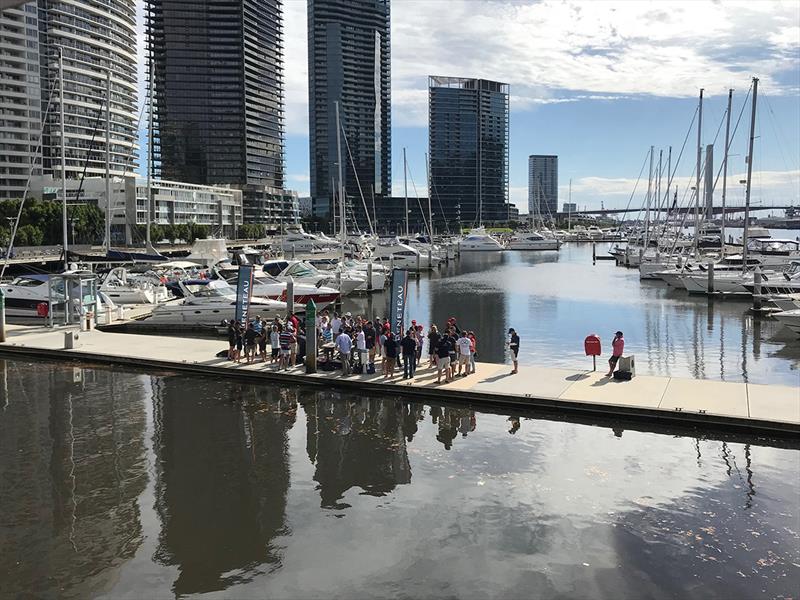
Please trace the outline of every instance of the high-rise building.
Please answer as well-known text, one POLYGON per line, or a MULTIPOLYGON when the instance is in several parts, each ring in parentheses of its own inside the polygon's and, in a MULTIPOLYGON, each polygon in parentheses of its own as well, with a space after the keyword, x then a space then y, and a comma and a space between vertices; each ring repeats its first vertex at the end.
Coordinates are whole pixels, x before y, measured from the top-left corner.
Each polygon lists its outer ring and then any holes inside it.
POLYGON ((39 0, 0 12, 0 165, 0 198, 20 198, 30 173, 36 176, 46 173, 60 178, 62 153, 59 66, 59 54, 63 54, 64 104, 64 136, 66 177, 71 179, 105 174, 106 156, 106 103, 107 73, 111 74, 110 172, 116 176, 132 173, 137 167, 137 127, 136 30, 134 0, 39 0))
POLYGON ((530 155, 529 160, 528 187, 528 207, 529 215, 538 217, 556 216, 558 204, 558 157, 554 155, 530 155))
POLYGON ((22 198, 29 175, 39 175, 41 171, 39 140, 41 125, 40 105, 41 101, 39 54, 38 10, 36 2, 30 2, 19 7, 0 11, 0 117, 0 200, 22 198))
POLYGON ((336 115, 335 102, 339 102, 339 116, 342 129, 342 178, 349 206, 348 221, 353 215, 361 224, 365 221, 361 193, 369 207, 372 196, 391 196, 390 6, 389 0, 308 0, 310 184, 314 215, 325 218, 330 218, 333 190, 339 188, 336 115))
POLYGON ((164 179, 199 184, 233 184, 241 186, 267 186, 280 189, 284 187, 284 118, 282 0, 219 0, 188 3, 184 0, 147 0, 146 16, 154 83, 155 119, 154 163, 164 179))
POLYGON ((507 221, 509 216, 508 190, 509 138, 509 85, 489 80, 431 76, 429 80, 429 137, 430 173, 429 190, 437 228, 447 223, 459 222, 468 225, 490 222, 507 221))
POLYGON ((135 0, 38 0, 39 50, 41 67, 42 117, 50 103, 50 110, 45 121, 43 140, 43 166, 45 173, 61 173, 61 146, 59 98, 59 52, 63 52, 64 88, 64 115, 66 172, 68 179, 105 174, 106 148, 106 99, 107 77, 110 72, 110 147, 110 173, 119 176, 134 172, 137 167, 139 113, 138 104, 135 0))

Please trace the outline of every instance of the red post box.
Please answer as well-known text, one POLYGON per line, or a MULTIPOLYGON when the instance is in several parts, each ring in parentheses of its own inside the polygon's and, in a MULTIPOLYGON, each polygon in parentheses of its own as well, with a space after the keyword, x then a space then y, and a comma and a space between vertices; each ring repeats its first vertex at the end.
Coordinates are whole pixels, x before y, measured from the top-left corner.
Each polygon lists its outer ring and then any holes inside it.
POLYGON ((595 334, 591 334, 585 338, 584 342, 585 354, 588 356, 592 356, 593 360, 593 371, 596 371, 596 357, 601 355, 601 339, 595 334))

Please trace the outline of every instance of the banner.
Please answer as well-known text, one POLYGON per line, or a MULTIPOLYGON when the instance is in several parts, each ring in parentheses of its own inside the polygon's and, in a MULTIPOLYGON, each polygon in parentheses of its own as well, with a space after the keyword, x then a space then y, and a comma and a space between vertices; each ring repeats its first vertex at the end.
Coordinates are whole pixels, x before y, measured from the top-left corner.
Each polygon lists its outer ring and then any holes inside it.
POLYGON ((242 322, 248 319, 249 307, 251 299, 253 283, 253 266, 249 265, 240 265, 238 271, 238 275, 236 301, 235 321, 242 322))
POLYGON ((408 278, 408 271, 396 268, 392 270, 391 283, 389 312, 390 324, 391 330, 396 334, 402 336, 404 329, 404 320, 408 278))

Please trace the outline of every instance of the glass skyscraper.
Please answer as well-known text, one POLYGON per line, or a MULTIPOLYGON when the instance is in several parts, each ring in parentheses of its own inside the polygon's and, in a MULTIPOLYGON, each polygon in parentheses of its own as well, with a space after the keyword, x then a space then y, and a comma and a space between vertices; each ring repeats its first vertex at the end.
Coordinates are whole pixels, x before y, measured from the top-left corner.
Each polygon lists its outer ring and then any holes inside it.
POLYGON ((284 185, 284 134, 282 0, 147 0, 146 12, 155 92, 155 125, 154 160, 162 178, 197 184, 234 184, 240 186, 267 186, 280 190, 284 185))
POLYGON ((528 187, 528 213, 535 218, 546 218, 550 216, 555 217, 558 210, 558 155, 530 155, 529 160, 528 187))
POLYGON ((509 85, 489 80, 431 76, 429 80, 429 149, 430 161, 429 192, 437 228, 448 222, 458 221, 464 225, 475 225, 485 222, 505 222, 509 216, 508 191, 509 137, 509 85))
POLYGON ((343 181, 348 205, 348 226, 354 216, 363 227, 365 220, 361 193, 368 207, 372 206, 372 194, 378 197, 391 196, 390 0, 308 0, 310 184, 314 215, 330 219, 333 191, 339 187, 335 102, 339 102, 340 121, 342 126, 343 181))

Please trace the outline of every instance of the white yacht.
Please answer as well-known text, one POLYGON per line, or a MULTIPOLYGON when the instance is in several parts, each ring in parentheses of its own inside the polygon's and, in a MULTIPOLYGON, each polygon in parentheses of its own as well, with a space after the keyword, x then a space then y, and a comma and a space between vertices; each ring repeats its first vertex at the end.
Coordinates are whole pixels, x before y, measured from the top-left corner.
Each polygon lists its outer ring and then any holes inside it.
POLYGON ((215 264, 220 261, 229 259, 229 254, 225 240, 217 238, 196 239, 189 254, 183 261, 196 263, 202 266, 210 266, 215 264))
POLYGON ((154 274, 152 278, 141 275, 134 277, 129 277, 128 271, 123 267, 116 267, 105 276, 98 290, 102 292, 116 304, 151 304, 163 302, 169 299, 170 295, 167 289, 154 274))
MULTIPOLYGON (((39 311, 41 311, 40 304, 49 304, 49 275, 33 274, 15 277, 10 283, 3 283, 0 287, 5 298, 5 305, 6 315, 10 317, 31 317, 42 316, 39 311)), ((55 293, 55 298, 63 302, 64 297, 63 287, 55 293)))
POLYGON ((366 278, 352 272, 339 273, 330 271, 321 271, 306 262, 294 260, 273 260, 266 262, 263 268, 264 272, 272 275, 280 281, 286 281, 290 276, 295 283, 309 283, 313 285, 325 286, 339 289, 339 293, 344 297, 361 287, 366 287, 366 278))
MULTIPOLYGON (((160 304, 154 308, 151 314, 140 321, 143 325, 157 325, 162 324, 166 326, 188 325, 201 326, 217 326, 224 320, 231 320, 235 317, 236 294, 235 289, 222 280, 191 280, 178 283, 183 295, 182 300, 160 304)), ((271 320, 277 317, 286 315, 287 305, 283 302, 253 297, 250 303, 250 315, 259 315, 266 320, 271 320)))
MULTIPOLYGON (((325 307, 339 299, 340 295, 337 289, 330 287, 304 282, 293 282, 293 299, 295 306, 304 305, 313 299, 318 309, 325 307)), ((254 270, 252 296, 267 299, 279 300, 286 303, 288 284, 286 280, 281 280, 261 270, 254 270)), ((235 288, 238 280, 238 266, 221 263, 213 267, 212 271, 217 277, 226 281, 235 288)))
POLYGON ((373 259, 385 265, 393 263, 395 267, 414 271, 418 268, 421 270, 430 270, 436 267, 441 262, 440 258, 431 253, 430 260, 427 252, 422 252, 417 248, 401 242, 396 237, 382 240, 378 243, 373 251, 373 259))
POLYGON ((339 243, 327 237, 324 238, 304 231, 302 226, 291 227, 287 227, 286 232, 281 241, 281 250, 285 253, 291 252, 302 253, 320 253, 338 247, 339 243))
POLYGON ((474 229, 464 238, 459 242, 460 251, 466 252, 481 251, 504 251, 502 243, 485 231, 485 227, 479 227, 474 229))
POLYGON ((531 231, 529 232, 520 232, 513 235, 507 246, 508 250, 558 250, 560 246, 560 241, 554 237, 548 238, 537 232, 531 231))

